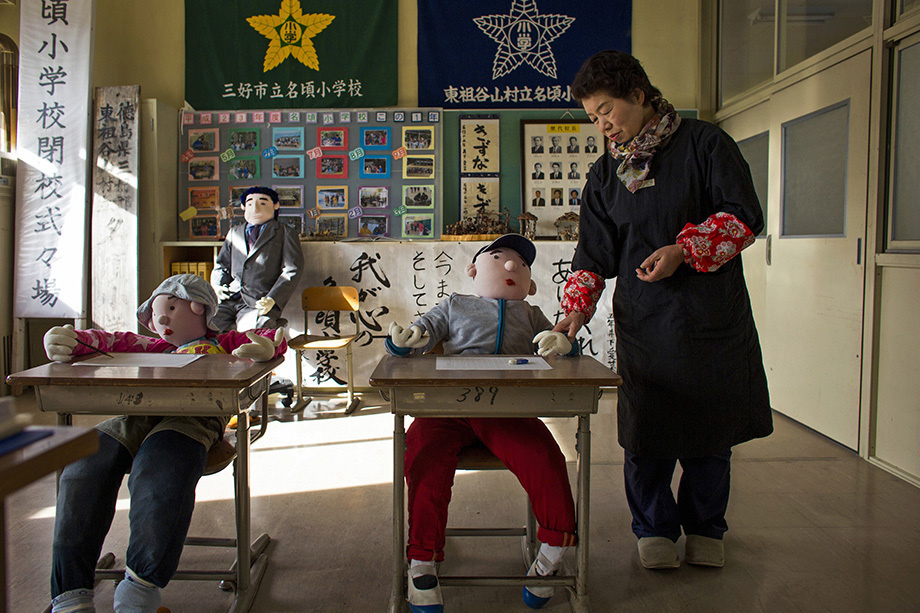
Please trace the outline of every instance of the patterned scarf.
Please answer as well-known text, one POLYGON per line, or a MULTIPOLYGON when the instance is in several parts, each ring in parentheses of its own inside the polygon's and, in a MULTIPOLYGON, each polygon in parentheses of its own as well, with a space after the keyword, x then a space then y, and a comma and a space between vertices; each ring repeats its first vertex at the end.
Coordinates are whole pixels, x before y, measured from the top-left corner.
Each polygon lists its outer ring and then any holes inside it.
POLYGON ((634 193, 643 186, 649 172, 651 160, 659 148, 664 145, 680 124, 681 118, 670 103, 662 99, 659 107, 660 109, 642 129, 639 134, 630 141, 619 146, 613 141, 609 141, 609 150, 615 159, 619 160, 620 164, 617 170, 617 176, 630 192, 634 193))

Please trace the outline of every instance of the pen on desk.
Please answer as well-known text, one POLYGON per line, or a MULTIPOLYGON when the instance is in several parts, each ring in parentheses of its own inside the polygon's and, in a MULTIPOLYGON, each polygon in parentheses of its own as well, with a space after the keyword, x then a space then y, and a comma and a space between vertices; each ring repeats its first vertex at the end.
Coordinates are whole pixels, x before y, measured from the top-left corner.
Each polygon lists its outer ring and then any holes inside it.
POLYGON ((115 358, 111 354, 95 347, 78 339, 74 339, 77 343, 93 350, 111 358, 115 358))
POLYGON ((516 359, 511 359, 509 360, 509 364, 528 364, 530 360, 523 358, 518 358, 516 359))

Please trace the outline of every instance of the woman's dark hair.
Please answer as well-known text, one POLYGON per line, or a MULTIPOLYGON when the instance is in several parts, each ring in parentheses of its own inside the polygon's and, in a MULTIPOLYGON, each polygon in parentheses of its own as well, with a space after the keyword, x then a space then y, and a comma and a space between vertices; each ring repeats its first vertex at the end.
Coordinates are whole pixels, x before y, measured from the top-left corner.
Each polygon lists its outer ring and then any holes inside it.
POLYGON ((579 101, 598 92, 604 92, 616 98, 628 98, 637 88, 645 94, 645 103, 651 105, 657 112, 659 103, 663 100, 660 90, 651 84, 646 73, 637 59, 629 54, 615 50, 606 50, 597 53, 586 60, 576 75, 571 86, 572 96, 579 101))

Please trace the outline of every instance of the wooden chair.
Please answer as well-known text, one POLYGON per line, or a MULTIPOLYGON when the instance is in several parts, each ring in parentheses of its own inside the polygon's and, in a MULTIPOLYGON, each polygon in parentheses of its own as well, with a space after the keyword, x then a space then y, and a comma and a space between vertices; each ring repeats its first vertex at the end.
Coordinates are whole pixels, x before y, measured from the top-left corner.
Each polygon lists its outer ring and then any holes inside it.
POLYGON ((345 411, 346 416, 352 413, 359 407, 360 401, 354 392, 352 357, 352 344, 360 334, 360 320, 357 314, 359 307, 358 289, 350 286, 314 286, 305 288, 302 294, 302 306, 304 313, 304 333, 290 340, 287 345, 296 350, 296 402, 291 409, 292 413, 299 412, 312 401, 312 397, 305 397, 305 393, 316 395, 339 395, 327 387, 308 387, 303 385, 302 360, 304 351, 312 350, 327 351, 336 351, 344 349, 346 353, 346 367, 347 403, 345 411), (309 312, 334 313, 337 330, 335 334, 310 334, 309 312), (343 334, 339 332, 344 328, 348 319, 352 319, 354 324, 354 334, 343 334))

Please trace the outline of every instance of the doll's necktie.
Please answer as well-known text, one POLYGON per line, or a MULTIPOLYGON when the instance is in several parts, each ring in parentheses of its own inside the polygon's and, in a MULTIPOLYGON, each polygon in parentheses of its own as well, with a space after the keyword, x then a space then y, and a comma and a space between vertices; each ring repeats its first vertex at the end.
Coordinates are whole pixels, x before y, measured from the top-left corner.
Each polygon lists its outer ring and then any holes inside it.
POLYGON ((246 228, 246 233, 248 250, 252 250, 258 238, 259 232, 259 226, 251 225, 246 228))

